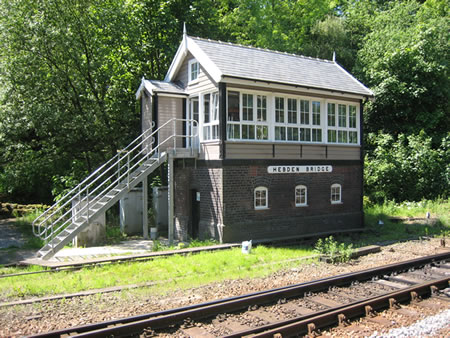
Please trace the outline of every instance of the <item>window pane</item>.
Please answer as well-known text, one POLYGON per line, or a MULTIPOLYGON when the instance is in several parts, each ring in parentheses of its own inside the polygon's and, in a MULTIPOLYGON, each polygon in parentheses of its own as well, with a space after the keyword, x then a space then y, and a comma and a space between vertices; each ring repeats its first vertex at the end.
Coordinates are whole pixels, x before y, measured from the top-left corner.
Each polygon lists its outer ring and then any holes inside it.
POLYGON ((297 122, 297 100, 295 99, 288 98, 288 123, 291 123, 296 124, 297 122))
POLYGON ((312 101, 312 115, 313 113, 312 120, 313 118, 312 124, 315 125, 320 125, 320 102, 316 101, 312 101))
POLYGON ((288 127, 287 130, 287 140, 294 141, 298 141, 298 128, 294 128, 288 127))
POLYGON ((242 94, 243 116, 243 120, 248 121, 253 121, 253 95, 249 94, 242 94))
POLYGON ((276 97, 275 100, 275 106, 276 122, 283 123, 284 123, 285 119, 284 118, 284 98, 276 97))
POLYGON ((357 136, 357 132, 355 131, 350 131, 349 134, 349 143, 357 144, 358 142, 357 136))
POLYGON ((266 126, 256 126, 256 134, 257 132, 256 138, 259 140, 268 140, 268 127, 266 126))
POLYGON ((334 130, 328 130, 328 142, 335 143, 336 141, 336 131, 334 130))
POLYGON ((257 121, 264 122, 268 121, 267 120, 267 98, 266 96, 258 95, 257 98, 257 121))
POLYGON ((242 139, 255 139, 255 126, 253 125, 242 125, 242 139))
POLYGON ((347 131, 345 131, 339 130, 338 133, 338 142, 341 143, 347 143, 347 131))
POLYGON ((307 128, 300 128, 300 141, 311 141, 311 129, 307 128))
POLYGON ((230 139, 240 139, 240 125, 238 124, 228 124, 227 127, 227 138, 230 139))
POLYGON ((230 121, 240 121, 239 112, 239 92, 234 92, 230 91, 229 93, 228 91, 228 115, 227 120, 230 121))
POLYGON ((333 184, 331 187, 331 202, 340 202, 341 200, 341 186, 337 184, 333 184))
POLYGON ((284 127, 280 127, 276 126, 275 129, 275 139, 278 140, 286 140, 286 128, 284 127))
POLYGON ((204 123, 209 123, 210 121, 210 94, 206 94, 205 96, 204 94, 204 123))
POLYGON ((339 123, 339 127, 346 127, 346 120, 347 116, 346 109, 346 105, 340 104, 338 105, 338 109, 339 119, 338 117, 339 123))
POLYGON ((218 125, 213 125, 212 128, 212 139, 217 139, 219 138, 218 133, 218 125))
POLYGON ((203 136, 204 140, 210 140, 211 138, 210 130, 211 132, 210 126, 204 126, 203 131, 203 136))
POLYGON ((322 130, 320 129, 312 129, 312 141, 315 142, 322 142, 322 130))
POLYGON ((336 119, 335 104, 333 103, 328 103, 328 107, 327 111, 328 117, 328 126, 335 126, 336 124, 336 119))
POLYGON ((219 119, 219 97, 218 93, 213 93, 212 96, 212 114, 211 119, 214 121, 218 121, 219 119))
POLYGON ((352 128, 356 128, 356 106, 349 105, 349 127, 352 128))
POLYGON ((300 100, 300 123, 303 124, 309 124, 309 100, 300 100))

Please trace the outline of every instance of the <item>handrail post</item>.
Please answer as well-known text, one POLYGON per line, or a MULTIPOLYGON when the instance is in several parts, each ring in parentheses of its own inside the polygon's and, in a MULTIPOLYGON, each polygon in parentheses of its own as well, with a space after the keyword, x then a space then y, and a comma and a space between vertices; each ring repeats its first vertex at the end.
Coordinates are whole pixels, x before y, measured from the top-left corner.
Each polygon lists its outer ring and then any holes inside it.
POLYGON ((130 174, 130 159, 129 152, 127 152, 127 187, 129 186, 130 180, 129 178, 130 174))
POLYGON ((89 192, 89 187, 87 187, 87 222, 89 225, 89 217, 90 207, 89 192))
POLYGON ((176 119, 174 119, 173 122, 173 146, 174 152, 175 154, 176 144, 176 119))

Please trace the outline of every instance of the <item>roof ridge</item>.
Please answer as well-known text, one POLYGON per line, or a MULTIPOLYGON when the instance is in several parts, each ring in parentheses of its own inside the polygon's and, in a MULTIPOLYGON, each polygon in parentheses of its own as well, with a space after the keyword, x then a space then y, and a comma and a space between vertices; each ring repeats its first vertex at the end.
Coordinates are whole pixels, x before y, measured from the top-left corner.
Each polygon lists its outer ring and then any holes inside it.
POLYGON ((190 38, 208 42, 216 43, 224 45, 228 45, 255 50, 259 50, 261 51, 273 53, 275 54, 291 56, 305 59, 309 60, 313 60, 323 62, 334 64, 337 62, 330 60, 317 58, 291 53, 273 50, 265 48, 257 47, 246 45, 239 44, 217 40, 207 39, 199 37, 195 37, 189 36, 190 38))

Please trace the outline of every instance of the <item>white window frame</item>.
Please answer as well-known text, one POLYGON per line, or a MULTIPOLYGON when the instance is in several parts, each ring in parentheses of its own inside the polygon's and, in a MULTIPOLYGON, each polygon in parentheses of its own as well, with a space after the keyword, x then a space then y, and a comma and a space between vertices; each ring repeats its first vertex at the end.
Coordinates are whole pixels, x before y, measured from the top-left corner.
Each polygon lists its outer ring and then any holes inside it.
POLYGON ((188 63, 188 85, 193 84, 199 81, 198 76, 199 78, 200 72, 200 66, 199 62, 195 59, 191 59, 188 63), (192 76, 192 66, 195 64, 197 64, 196 76, 194 79, 192 76))
POLYGON ((358 113, 359 104, 345 101, 327 100, 325 105, 326 109, 326 144, 349 145, 353 145, 355 146, 360 145, 359 137, 360 133, 360 117, 358 113), (328 126, 328 104, 335 104, 335 113, 334 126, 328 126), (343 105, 345 106, 345 126, 340 126, 339 106, 343 105), (354 107, 356 115, 355 118, 355 127, 350 127, 350 106, 354 107), (336 138, 336 142, 331 142, 329 136, 329 131, 334 131, 336 138), (356 133, 356 143, 350 143, 350 133, 356 133), (341 133, 346 135, 346 139, 344 142, 339 138, 340 133, 341 133))
POLYGON ((335 183, 331 185, 330 194, 330 200, 331 204, 341 204, 342 202, 342 188, 341 184, 335 183), (334 197, 336 197, 337 195, 338 199, 334 197))
POLYGON ((216 90, 211 92, 205 92, 202 96, 203 100, 202 101, 202 107, 201 111, 202 119, 202 142, 208 142, 215 141, 219 140, 219 94, 216 90), (204 108, 204 103, 205 99, 204 99, 206 95, 210 95, 210 102, 209 109, 210 107, 209 116, 209 122, 207 123, 205 122, 204 117, 205 113, 204 108), (216 137, 213 137, 213 131, 216 130, 216 137))
POLYGON ((295 206, 298 207, 303 207, 308 206, 307 201, 307 187, 304 185, 297 185, 295 188, 295 206), (301 193, 297 193, 300 192, 297 190, 304 190, 304 202, 297 202, 297 197, 300 197, 301 199, 301 193))
POLYGON ((269 114, 270 111, 268 95, 264 93, 252 91, 244 91, 236 89, 230 89, 227 93, 227 105, 226 109, 227 119, 227 140, 235 140, 253 142, 266 142, 270 141, 271 137, 270 133, 269 114), (239 92, 239 121, 234 121, 228 120, 228 98, 229 92, 239 92), (250 121, 249 119, 245 120, 243 118, 243 95, 252 95, 252 118, 250 121), (264 96, 266 99, 266 121, 258 121, 258 96, 264 96), (243 138, 243 129, 248 127, 246 126, 251 126, 248 128, 253 128, 253 138, 243 138), (267 139, 258 139, 258 129, 263 129, 267 127, 267 139), (235 133, 231 133, 230 128, 235 128, 235 127, 239 129, 239 138, 229 137, 235 133))
POLYGON ((351 146, 360 146, 360 103, 351 100, 341 99, 318 98, 314 96, 298 95, 292 95, 280 92, 268 92, 229 87, 227 90, 226 103, 227 101, 226 112, 227 116, 226 139, 230 141, 282 143, 291 144, 328 145, 351 146), (239 121, 228 121, 228 97, 230 92, 234 92, 239 93, 239 121), (243 120, 243 94, 250 94, 253 98, 253 121, 243 120), (266 96, 266 121, 258 121, 258 104, 257 100, 258 96, 266 96), (288 104, 289 99, 296 99, 296 115, 297 123, 289 123, 288 104), (302 124, 300 111, 301 105, 301 100, 309 101, 308 124, 302 124), (283 112, 284 122, 276 122, 276 98, 282 98, 284 106, 283 112), (335 126, 328 126, 328 104, 335 104, 335 126), (339 104, 346 106, 346 116, 345 127, 339 127, 339 104), (314 118, 313 107, 316 102, 319 104, 320 110, 319 115, 320 119, 319 124, 314 124, 314 118), (354 107, 356 126, 350 128, 350 106, 354 107), (284 128, 285 139, 276 139, 276 128, 284 128), (243 128, 247 128, 248 131, 255 134, 254 138, 243 138, 243 128), (327 134, 331 131, 336 133, 336 142, 330 142, 327 134), (343 132, 347 135, 346 142, 339 142, 339 134, 344 137, 343 132), (309 137, 302 137, 302 131, 310 134, 309 137), (298 132, 288 130, 288 128, 296 128, 298 132), (320 135, 320 142, 313 135, 320 135), (355 143, 350 143, 351 139, 355 143), (246 127, 250 125, 253 127, 246 127))
POLYGON ((254 189, 254 206, 255 210, 261 210, 268 209, 268 191, 267 187, 261 186, 259 186, 254 189), (265 194, 265 199, 261 198, 261 196, 257 196, 260 192, 264 192, 265 194), (257 205, 257 200, 260 201, 264 201, 264 205, 257 205))

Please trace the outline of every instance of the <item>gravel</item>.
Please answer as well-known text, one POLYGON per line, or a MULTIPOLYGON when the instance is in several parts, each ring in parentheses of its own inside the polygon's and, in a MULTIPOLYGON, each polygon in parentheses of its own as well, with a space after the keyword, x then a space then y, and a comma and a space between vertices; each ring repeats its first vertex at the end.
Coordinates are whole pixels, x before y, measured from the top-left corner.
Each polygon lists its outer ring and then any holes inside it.
POLYGON ((447 310, 433 316, 428 317, 413 324, 407 327, 403 327, 392 329, 389 332, 380 334, 376 331, 369 338, 381 337, 379 338, 402 337, 416 337, 433 336, 438 334, 444 329, 450 328, 450 309, 447 310))
POLYGON ((279 271, 265 278, 228 280, 185 290, 174 290, 165 295, 158 295, 150 288, 131 290, 108 294, 100 294, 91 296, 19 306, 0 308, 0 337, 20 336, 46 332, 72 326, 80 325, 157 311, 209 301, 288 285, 370 268, 385 264, 393 263, 442 252, 439 248, 439 238, 421 241, 412 241, 394 244, 383 247, 381 252, 364 256, 345 264, 328 264, 323 262, 306 265, 299 262, 297 267, 279 271))

